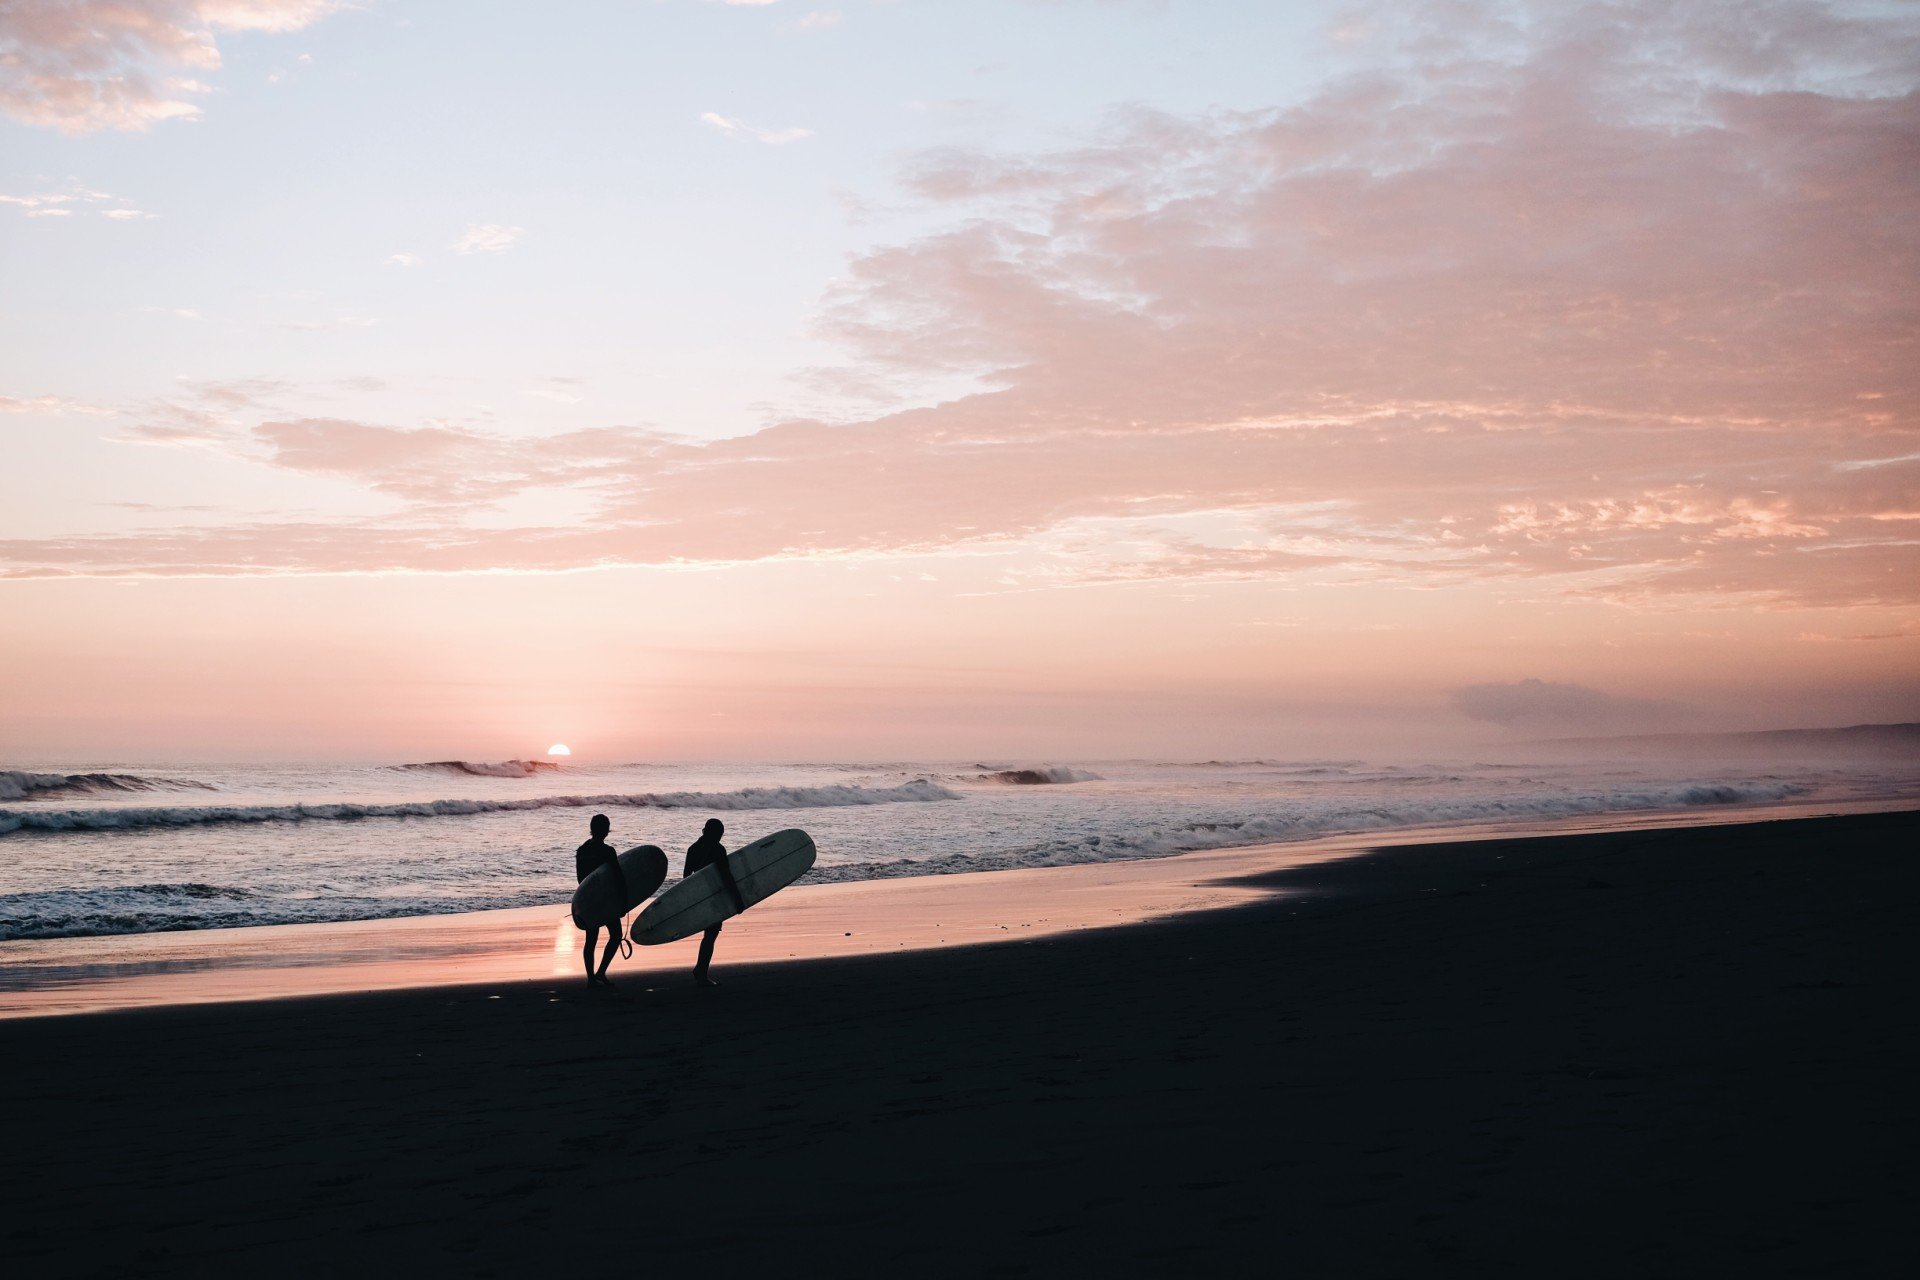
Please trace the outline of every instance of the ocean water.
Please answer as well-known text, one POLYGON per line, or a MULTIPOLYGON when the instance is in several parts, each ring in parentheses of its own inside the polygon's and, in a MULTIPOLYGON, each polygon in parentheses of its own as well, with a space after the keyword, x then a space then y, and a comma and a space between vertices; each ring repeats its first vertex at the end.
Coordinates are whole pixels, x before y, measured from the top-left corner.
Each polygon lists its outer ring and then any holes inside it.
POLYGON ((574 887, 572 854, 596 811, 610 815, 615 845, 658 844, 677 860, 710 816, 726 822, 730 847, 786 826, 808 829, 820 851, 814 882, 1154 858, 1194 850, 1443 824, 1533 820, 1800 800, 1812 802, 1920 796, 1920 771, 1909 762, 1874 765, 1614 761, 1385 763, 1349 760, 1305 760, 685 765, 456 761, 384 766, 150 766, 116 764, 0 770, 0 940, 439 914, 565 901, 574 887))

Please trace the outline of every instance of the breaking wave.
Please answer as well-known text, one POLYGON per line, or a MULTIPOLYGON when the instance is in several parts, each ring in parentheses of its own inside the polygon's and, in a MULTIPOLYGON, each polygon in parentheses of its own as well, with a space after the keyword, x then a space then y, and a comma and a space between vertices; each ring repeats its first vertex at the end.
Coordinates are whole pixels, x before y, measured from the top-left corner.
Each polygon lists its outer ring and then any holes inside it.
POLYGON ((253 896, 244 890, 197 882, 122 886, 99 890, 72 890, 0 895, 0 940, 107 935, 123 933, 238 926, 258 923, 254 913, 238 904, 253 896))
POLYGON ((413 802, 254 805, 50 810, 0 810, 0 835, 21 831, 127 830, 221 824, 447 817, 554 808, 636 808, 732 810, 798 809, 938 801, 960 798, 955 793, 928 781, 918 780, 894 787, 831 786, 750 788, 718 793, 687 792, 533 797, 517 799, 449 799, 413 802))
POLYGON ((999 769, 986 765, 974 766, 987 772, 980 774, 980 780, 1012 785, 1033 785, 1066 784, 1101 780, 1100 775, 1063 766, 1043 766, 1031 768, 1009 768, 999 769))
POLYGON ((440 761, 399 765, 393 767, 402 771, 423 771, 447 774, 502 778, 524 778, 533 776, 540 771, 556 771, 561 767, 556 762, 527 759, 490 763, 462 761, 440 761))
POLYGON ((50 799, 86 795, 157 791, 218 790, 210 784, 192 779, 154 778, 131 774, 103 773, 66 774, 0 770, 0 800, 12 801, 50 799))

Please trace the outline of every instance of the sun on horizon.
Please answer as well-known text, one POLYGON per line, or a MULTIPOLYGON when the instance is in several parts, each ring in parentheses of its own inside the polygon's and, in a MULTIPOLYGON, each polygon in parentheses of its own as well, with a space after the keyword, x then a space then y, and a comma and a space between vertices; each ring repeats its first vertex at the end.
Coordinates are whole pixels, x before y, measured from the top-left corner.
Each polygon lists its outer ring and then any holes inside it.
POLYGON ((547 756, 558 757, 566 757, 571 755, 570 749, 566 744, 560 743, 554 743, 547 751, 547 756))

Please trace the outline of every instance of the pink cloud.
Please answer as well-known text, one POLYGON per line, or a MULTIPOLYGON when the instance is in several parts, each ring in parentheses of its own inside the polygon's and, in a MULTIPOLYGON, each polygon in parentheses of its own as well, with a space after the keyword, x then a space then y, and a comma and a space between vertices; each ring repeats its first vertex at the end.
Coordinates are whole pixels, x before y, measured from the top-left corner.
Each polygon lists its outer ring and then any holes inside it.
POLYGON ((1907 19, 1844 19, 1825 5, 1769 4, 1722 22, 1650 6, 1546 11, 1528 31, 1404 23, 1381 65, 1290 108, 1189 119, 1125 112, 1083 148, 1033 156, 940 152, 912 167, 909 186, 953 214, 954 228, 857 259, 820 325, 852 353, 851 382, 975 375, 984 389, 941 404, 835 425, 800 420, 705 445, 620 426, 535 440, 470 430, 307 419, 261 421, 248 438, 268 464, 339 476, 401 503, 390 529, 293 525, 0 544, 12 575, 546 568, 928 551, 1053 538, 1061 549, 1034 582, 1313 576, 1440 584, 1481 577, 1640 604, 1667 597, 1786 604, 1915 601, 1912 513, 1920 511, 1916 266, 1920 264, 1920 70, 1897 59, 1907 19), (578 526, 503 531, 469 525, 458 508, 552 487, 579 489, 578 526), (1110 522, 1110 541, 1067 547, 1075 522, 1110 522))
POLYGON ((72 414, 111 416, 115 410, 55 395, 43 395, 32 397, 19 397, 0 395, 0 414, 30 414, 52 416, 72 414))
POLYGON ((0 110, 25 122, 79 134, 106 129, 142 131, 164 120, 197 117, 201 110, 194 100, 209 90, 196 76, 216 71, 222 63, 216 37, 222 31, 290 32, 307 26, 342 6, 342 0, 12 0, 0 9, 0 110))
POLYGON ((609 474, 626 475, 664 450, 664 436, 623 428, 587 429, 545 438, 511 437, 459 427, 394 428, 336 419, 301 419, 263 422, 250 433, 254 441, 266 446, 271 464, 289 469, 342 476, 375 491, 408 501, 434 505, 490 502, 525 488, 607 484, 609 474))

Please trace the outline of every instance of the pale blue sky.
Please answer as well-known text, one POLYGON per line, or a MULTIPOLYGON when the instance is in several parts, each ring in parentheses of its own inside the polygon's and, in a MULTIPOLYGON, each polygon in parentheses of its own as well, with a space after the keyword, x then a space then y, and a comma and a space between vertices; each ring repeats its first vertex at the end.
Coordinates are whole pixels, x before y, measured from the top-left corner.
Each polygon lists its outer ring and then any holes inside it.
POLYGON ((0 121, 0 194, 89 187, 156 217, 115 222, 101 217, 0 217, 7 288, 0 324, 7 388, 122 404, 158 394, 172 379, 271 376, 305 384, 372 375, 395 385, 350 407, 361 416, 405 420, 491 406, 503 426, 640 420, 702 436, 748 430, 797 398, 785 375, 835 355, 804 336, 823 292, 857 250, 951 213, 911 208, 893 178, 918 150, 942 145, 1057 146, 1082 138, 1113 107, 1139 103, 1179 112, 1266 106, 1298 94, 1330 52, 1321 6, 1276 4, 852 3, 834 28, 797 30, 802 4, 584 3, 553 7, 378 0, 289 34, 226 33, 202 119, 81 137, 0 121), (808 128, 812 136, 779 146, 723 134, 699 118, 708 111, 766 129, 808 128), (522 228, 506 252, 457 255, 448 247, 475 224, 522 228), (553 375, 587 378, 572 409, 523 391, 553 375), (387 264, 398 253, 422 259, 410 269, 387 264))

